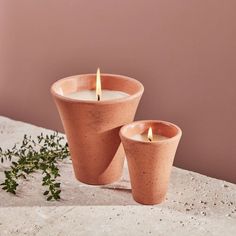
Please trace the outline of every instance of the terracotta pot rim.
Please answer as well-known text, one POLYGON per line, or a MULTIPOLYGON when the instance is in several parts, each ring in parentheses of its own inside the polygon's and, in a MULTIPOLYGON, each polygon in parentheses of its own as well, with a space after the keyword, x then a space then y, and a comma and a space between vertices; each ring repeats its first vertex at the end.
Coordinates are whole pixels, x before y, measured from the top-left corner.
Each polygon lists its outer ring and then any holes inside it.
POLYGON ((76 76, 96 76, 96 74, 92 73, 90 74, 83 74, 66 77, 58 80, 52 84, 50 90, 52 95, 58 98, 58 99, 70 102, 77 103, 91 104, 102 105, 109 104, 120 103, 128 101, 136 98, 142 95, 144 91, 144 87, 142 84, 142 83, 135 79, 127 76, 122 75, 112 74, 103 73, 100 75, 114 77, 118 77, 125 80, 138 84, 138 91, 135 93, 126 97, 122 98, 115 99, 102 101, 94 101, 80 100, 66 97, 57 93, 54 88, 55 88, 56 84, 66 80, 69 79, 71 79, 76 76))
POLYGON ((122 126, 119 133, 121 138, 122 138, 129 141, 130 142, 136 143, 140 143, 150 145, 158 145, 161 143, 169 143, 179 139, 182 135, 182 131, 179 126, 176 125, 170 122, 161 120, 138 120, 140 121, 135 121, 131 123, 125 124, 127 125, 122 126), (150 142, 147 141, 135 140, 131 138, 126 135, 125 129, 127 129, 127 127, 137 125, 142 123, 160 123, 175 127, 177 129, 177 133, 176 135, 172 137, 167 139, 154 141, 150 142))

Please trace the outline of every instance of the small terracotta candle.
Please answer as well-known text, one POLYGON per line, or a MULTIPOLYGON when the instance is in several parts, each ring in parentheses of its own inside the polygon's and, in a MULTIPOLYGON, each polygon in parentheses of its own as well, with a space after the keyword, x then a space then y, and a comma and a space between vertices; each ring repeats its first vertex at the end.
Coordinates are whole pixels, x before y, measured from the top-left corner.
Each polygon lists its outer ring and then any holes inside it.
POLYGON ((137 121, 123 126, 120 131, 120 135, 126 154, 131 182, 133 198, 138 202, 144 204, 157 204, 162 202, 165 198, 168 186, 169 179, 174 158, 182 133, 179 127, 169 122, 154 120, 147 120, 143 121, 137 121))
POLYGON ((119 133, 120 127, 128 123, 133 121, 138 105, 144 90, 142 84, 136 80, 125 76, 108 74, 101 74, 98 79, 98 74, 93 74, 77 75, 62 79, 54 83, 51 88, 51 92, 59 112, 67 138, 75 174, 76 178, 82 182, 89 184, 100 185, 112 183, 120 178, 122 172, 125 154, 120 140, 119 133))

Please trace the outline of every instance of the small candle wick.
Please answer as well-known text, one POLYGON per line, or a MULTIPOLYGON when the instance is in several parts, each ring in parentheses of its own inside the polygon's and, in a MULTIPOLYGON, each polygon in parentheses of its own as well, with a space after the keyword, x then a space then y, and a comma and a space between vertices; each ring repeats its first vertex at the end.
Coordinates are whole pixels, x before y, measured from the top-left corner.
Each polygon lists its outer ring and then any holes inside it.
POLYGON ((152 128, 150 127, 148 130, 148 134, 147 137, 148 135, 148 139, 151 143, 153 139, 153 137, 152 128))
POLYGON ((100 99, 100 95, 98 93, 97 97, 97 101, 98 101, 102 100, 100 99))

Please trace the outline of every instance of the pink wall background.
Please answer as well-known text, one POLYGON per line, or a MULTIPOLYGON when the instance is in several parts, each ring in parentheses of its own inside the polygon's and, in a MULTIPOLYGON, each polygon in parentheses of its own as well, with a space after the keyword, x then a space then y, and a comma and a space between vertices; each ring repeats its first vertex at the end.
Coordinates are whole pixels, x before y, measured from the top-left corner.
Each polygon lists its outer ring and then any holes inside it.
POLYGON ((145 92, 137 114, 136 119, 164 119, 178 124, 183 130, 183 138, 175 160, 175 165, 236 183, 236 30, 236 1, 232 0, 145 0, 141 1, 135 0, 118 1, 110 0, 91 1, 87 0, 0 0, 0 114, 49 128, 57 129, 61 128, 60 120, 49 93, 49 87, 55 80, 69 75, 94 72, 99 65, 103 72, 129 75, 141 81, 145 87, 145 92))

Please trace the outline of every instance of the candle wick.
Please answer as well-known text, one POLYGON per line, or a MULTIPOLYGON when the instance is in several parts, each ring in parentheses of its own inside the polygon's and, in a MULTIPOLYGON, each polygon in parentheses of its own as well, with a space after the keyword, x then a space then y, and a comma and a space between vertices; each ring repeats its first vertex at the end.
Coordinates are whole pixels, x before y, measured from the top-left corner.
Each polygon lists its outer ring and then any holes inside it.
POLYGON ((97 97, 97 101, 100 101, 100 95, 98 93, 97 97))
POLYGON ((150 138, 147 139, 151 142, 153 140, 150 138))

